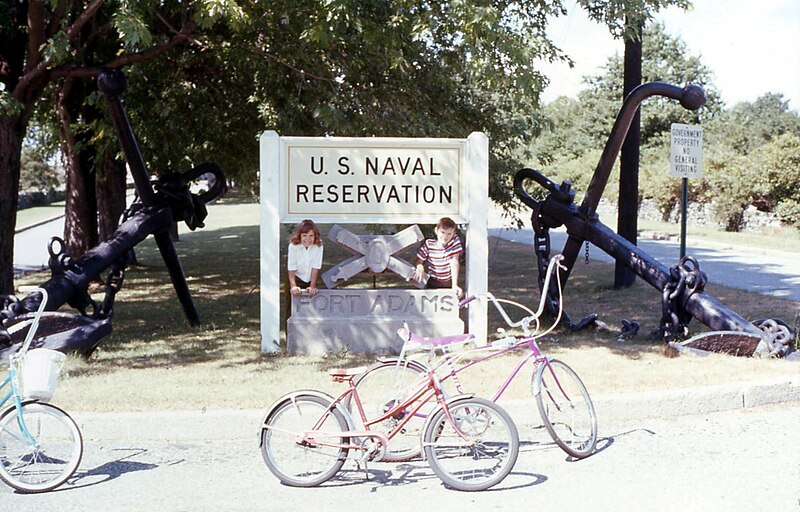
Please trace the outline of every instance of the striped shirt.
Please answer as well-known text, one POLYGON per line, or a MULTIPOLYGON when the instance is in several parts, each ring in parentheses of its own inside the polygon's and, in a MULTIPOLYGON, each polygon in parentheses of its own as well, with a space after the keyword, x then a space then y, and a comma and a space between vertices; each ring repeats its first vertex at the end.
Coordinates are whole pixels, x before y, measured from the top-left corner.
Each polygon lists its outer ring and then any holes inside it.
POLYGON ((436 239, 426 239, 420 247, 417 253, 417 259, 428 262, 428 274, 434 279, 441 281, 452 279, 450 262, 453 258, 457 258, 464 251, 459 237, 456 235, 447 243, 445 247, 441 247, 436 239))

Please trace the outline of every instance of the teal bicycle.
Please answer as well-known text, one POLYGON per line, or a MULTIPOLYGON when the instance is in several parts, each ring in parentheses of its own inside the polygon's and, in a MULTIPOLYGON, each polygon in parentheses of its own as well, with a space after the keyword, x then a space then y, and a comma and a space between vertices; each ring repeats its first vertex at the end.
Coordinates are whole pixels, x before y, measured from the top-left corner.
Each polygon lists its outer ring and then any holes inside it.
POLYGON ((18 491, 26 493, 37 493, 49 491, 63 484, 75 473, 83 454, 82 436, 75 421, 63 410, 46 402, 55 384, 54 375, 49 375, 49 385, 34 385, 34 379, 40 377, 41 372, 48 373, 46 360, 60 353, 46 349, 29 350, 47 301, 47 292, 39 287, 43 299, 33 318, 14 324, 17 329, 29 328, 22 346, 19 351, 9 357, 9 373, 0 386, 0 469, 0 479, 18 491), (40 361, 45 361, 43 369, 40 361))

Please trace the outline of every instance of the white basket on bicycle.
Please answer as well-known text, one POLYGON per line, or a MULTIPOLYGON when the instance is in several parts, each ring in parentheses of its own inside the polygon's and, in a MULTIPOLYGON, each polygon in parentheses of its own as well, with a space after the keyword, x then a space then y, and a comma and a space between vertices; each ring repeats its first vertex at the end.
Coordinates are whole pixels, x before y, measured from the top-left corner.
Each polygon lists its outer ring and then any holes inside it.
POLYGON ((22 359, 21 368, 21 393, 24 400, 33 399, 46 402, 52 398, 59 379, 60 372, 66 358, 64 353, 54 350, 42 348, 27 351, 22 359))

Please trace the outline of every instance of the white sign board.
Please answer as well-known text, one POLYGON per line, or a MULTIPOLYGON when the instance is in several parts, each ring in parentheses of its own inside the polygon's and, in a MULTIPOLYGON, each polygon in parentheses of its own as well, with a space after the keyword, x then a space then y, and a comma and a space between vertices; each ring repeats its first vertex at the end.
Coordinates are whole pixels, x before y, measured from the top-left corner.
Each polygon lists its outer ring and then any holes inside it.
POLYGON ((431 147, 430 142, 400 140, 394 148, 381 139, 339 139, 327 138, 311 142, 287 140, 285 147, 287 165, 285 202, 282 206, 282 218, 312 218, 324 223, 329 217, 356 216, 367 222, 375 222, 376 217, 391 216, 394 222, 403 222, 404 218, 460 216, 462 188, 462 146, 455 141, 439 142, 438 147, 431 147))
POLYGON ((281 222, 295 222, 309 218, 319 223, 407 223, 426 222, 446 216, 452 218, 458 223, 465 223, 468 216, 466 196, 470 193, 468 182, 471 148, 475 144, 468 139, 304 137, 276 137, 271 157, 281 171, 278 181, 280 200, 277 206, 281 222))
MULTIPOLYGON (((286 272, 280 264, 281 224, 310 219, 317 223, 404 224, 422 223, 433 224, 446 215, 466 227, 466 295, 484 295, 488 285, 488 139, 485 134, 476 132, 463 139, 411 138, 281 137, 274 131, 263 132, 260 141, 261 265, 261 312, 262 352, 278 351, 280 282, 286 272)), ((482 302, 468 309, 469 331, 481 339, 486 339, 486 308, 482 302)))
POLYGON ((702 126, 673 123, 671 129, 670 170, 670 175, 674 177, 687 178, 700 178, 702 174, 703 144, 702 145, 703 131, 702 126))

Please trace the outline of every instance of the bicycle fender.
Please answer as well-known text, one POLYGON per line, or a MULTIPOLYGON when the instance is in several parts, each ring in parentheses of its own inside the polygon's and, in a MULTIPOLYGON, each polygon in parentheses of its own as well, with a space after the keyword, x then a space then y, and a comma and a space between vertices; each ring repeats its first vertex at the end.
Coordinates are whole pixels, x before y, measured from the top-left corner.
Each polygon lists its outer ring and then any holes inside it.
MULTIPOLYGON (((420 432, 420 440, 421 446, 424 441, 424 435, 431 422, 436 415, 442 410, 442 406, 440 405, 426 417, 426 421, 423 427, 420 432)), ((449 398, 444 401, 449 406, 455 402, 460 400, 473 398, 476 395, 473 393, 462 393, 449 398)), ((423 461, 425 458, 425 454, 423 449, 422 454, 423 461)))
MULTIPOLYGON (((261 433, 263 432, 273 412, 287 401, 291 401, 300 396, 313 396, 324 399, 332 403, 335 401, 334 397, 324 392, 316 390, 296 390, 280 397, 269 407, 262 420, 259 432, 259 447, 262 441, 261 433)), ((353 430, 355 429, 353 421, 349 411, 346 410, 341 403, 336 403, 335 407, 344 417, 348 425, 348 429, 353 430)))
MULTIPOLYGON (((0 410, 0 418, 2 418, 11 410, 16 409, 16 405, 12 402, 11 404, 4 407, 0 410)), ((21 407, 31 403, 35 403, 40 401, 37 399, 29 399, 21 400, 21 407)))
MULTIPOLYGON (((404 363, 400 363, 410 367, 414 367, 418 369, 422 372, 427 372, 427 366, 423 363, 413 359, 409 359, 404 363)), ((378 360, 379 363, 397 363, 399 357, 379 357, 378 360)))
POLYGON ((302 395, 310 395, 325 399, 333 403, 334 398, 330 395, 321 391, 307 389, 309 390, 297 390, 286 394, 277 399, 267 410, 261 423, 262 425, 262 431, 264 425, 266 425, 268 420, 277 408, 287 401, 302 395))

